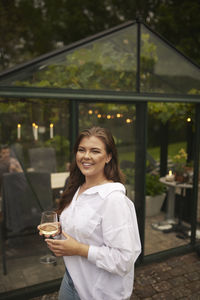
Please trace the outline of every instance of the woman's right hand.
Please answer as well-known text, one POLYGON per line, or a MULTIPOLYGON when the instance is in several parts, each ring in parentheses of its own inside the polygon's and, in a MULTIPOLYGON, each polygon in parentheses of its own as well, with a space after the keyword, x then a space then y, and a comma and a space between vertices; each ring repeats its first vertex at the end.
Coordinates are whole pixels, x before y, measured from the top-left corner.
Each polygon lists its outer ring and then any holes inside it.
POLYGON ((89 245, 88 245, 81 243, 63 231, 62 234, 65 238, 66 239, 59 240, 49 239, 45 239, 46 242, 51 251, 57 256, 71 256, 76 255, 88 258, 89 245))

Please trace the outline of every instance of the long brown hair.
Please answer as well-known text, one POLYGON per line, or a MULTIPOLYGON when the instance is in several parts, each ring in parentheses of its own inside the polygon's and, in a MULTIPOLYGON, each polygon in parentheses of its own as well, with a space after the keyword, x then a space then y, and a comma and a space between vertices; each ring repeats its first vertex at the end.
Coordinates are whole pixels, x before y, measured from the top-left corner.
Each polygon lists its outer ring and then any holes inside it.
MULTIPOLYGON (((104 143, 106 150, 107 154, 111 154, 111 160, 106 165, 105 163, 104 172, 106 179, 111 180, 114 182, 119 182, 124 183, 124 176, 119 167, 118 160, 118 156, 116 147, 114 139, 111 133, 108 129, 99 127, 91 127, 93 128, 83 130, 79 135, 76 142, 74 146, 74 154, 76 155, 79 145, 81 141, 84 137, 89 137, 94 136, 100 139, 104 143)), ((61 213, 64 208, 71 203, 73 197, 79 186, 85 182, 85 176, 81 172, 78 167, 75 158, 71 165, 70 170, 70 174, 65 191, 63 193, 59 202, 58 213, 61 213)))

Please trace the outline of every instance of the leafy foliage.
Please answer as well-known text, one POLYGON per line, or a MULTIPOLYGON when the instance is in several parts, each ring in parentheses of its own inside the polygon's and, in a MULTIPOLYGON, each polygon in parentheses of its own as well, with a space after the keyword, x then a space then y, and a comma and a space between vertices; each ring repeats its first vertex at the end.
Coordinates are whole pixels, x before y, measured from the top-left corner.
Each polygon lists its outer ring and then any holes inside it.
POLYGON ((146 195, 154 196, 159 195, 165 192, 165 187, 159 180, 159 175, 155 175, 148 173, 146 175, 146 195))
POLYGON ((28 0, 16 0, 10 1, 2 0, 0 3, 0 31, 4 33, 0 35, 1 55, 1 71, 16 64, 27 61, 44 53, 51 51, 64 44, 66 45, 104 30, 120 24, 125 21, 132 20, 139 16, 173 44, 198 63, 200 63, 200 56, 199 52, 200 44, 199 38, 200 24, 199 14, 200 12, 200 5, 199 1, 193 0, 169 0, 163 1, 141 0, 131 1, 133 0, 98 0, 94 1, 88 0, 83 1, 79 0, 28 0))
POLYGON ((187 154, 183 148, 181 148, 178 152, 173 158, 175 164, 174 166, 174 170, 177 175, 183 175, 181 174, 185 173, 185 169, 187 162, 187 154))

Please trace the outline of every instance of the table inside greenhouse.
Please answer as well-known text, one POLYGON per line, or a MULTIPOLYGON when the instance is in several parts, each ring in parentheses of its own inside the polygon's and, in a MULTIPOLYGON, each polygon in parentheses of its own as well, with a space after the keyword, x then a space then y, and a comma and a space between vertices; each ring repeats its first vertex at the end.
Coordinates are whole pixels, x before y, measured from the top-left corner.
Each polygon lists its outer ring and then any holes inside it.
POLYGON ((180 183, 176 181, 168 181, 167 182, 166 177, 162 177, 161 176, 160 181, 168 187, 167 200, 167 206, 166 217, 166 221, 168 221, 168 223, 173 223, 175 218, 174 214, 175 212, 175 194, 177 189, 180 189, 181 191, 181 195, 184 196, 186 189, 192 189, 193 185, 189 183, 185 182, 186 183, 180 183))
POLYGON ((183 203, 187 188, 188 189, 192 189, 193 185, 190 183, 185 182, 183 183, 178 182, 174 180, 175 181, 169 181, 165 178, 167 177, 162 177, 161 176, 160 181, 161 182, 167 186, 167 204, 165 220, 161 222, 152 224, 152 227, 157 230, 160 230, 165 232, 170 231, 182 232, 183 234, 184 228, 182 224, 182 219, 183 203), (175 219, 175 196, 177 192, 178 194, 178 189, 180 189, 180 193, 181 197, 180 202, 179 216, 178 225, 176 220, 175 219))
POLYGON ((69 172, 60 172, 58 173, 51 173, 51 185, 52 189, 59 189, 63 188, 66 180, 69 175, 69 172))

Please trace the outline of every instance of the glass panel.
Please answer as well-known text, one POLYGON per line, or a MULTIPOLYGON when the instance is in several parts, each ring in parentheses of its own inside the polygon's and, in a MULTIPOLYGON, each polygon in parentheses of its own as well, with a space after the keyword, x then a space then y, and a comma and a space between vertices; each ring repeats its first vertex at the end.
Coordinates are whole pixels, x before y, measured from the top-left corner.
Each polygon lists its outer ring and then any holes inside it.
POLYGON ((8 79, 1 81, 0 85, 30 86, 41 87, 52 87, 63 88, 82 89, 105 90, 130 91, 136 91, 136 81, 137 55, 136 51, 137 47, 136 42, 136 26, 131 26, 131 27, 98 39, 96 41, 87 43, 83 46, 71 51, 65 52, 53 58, 42 61, 28 67, 12 76, 8 79))
POLYGON ((174 49, 157 36, 142 25, 141 36, 141 92, 173 93, 174 94, 189 94, 194 93, 198 90, 200 85, 200 69, 194 65, 188 60, 182 56, 174 49))
MULTIPOLYGON (((198 180, 198 184, 197 201, 197 214, 196 212, 197 220, 196 237, 196 240, 199 244, 200 240, 200 160, 199 163, 199 169, 198 180)), ((199 108, 195 108, 197 109, 198 119, 197 117, 199 123, 200 114, 200 112, 199 108)), ((200 158, 200 154, 199 152, 199 156, 200 158)))
POLYGON ((191 210, 192 188, 193 164, 193 141, 194 131, 193 124, 194 114, 193 106, 189 104, 185 104, 173 103, 173 109, 177 111, 176 113, 170 112, 170 108, 172 107, 172 103, 149 103, 148 128, 147 166, 146 183, 146 205, 145 248, 145 255, 146 255, 166 250, 190 243, 190 239, 189 234, 191 226, 191 210), (160 161, 160 154, 166 146, 168 154, 166 158, 167 167, 166 174, 160 177, 159 169, 162 168, 164 161, 160 161), (168 119, 166 120, 165 111, 168 111, 168 119))
POLYGON ((1 292, 37 284, 62 277, 64 272, 64 267, 62 258, 57 258, 57 266, 50 265, 48 269, 45 265, 40 263, 40 257, 49 252, 46 244, 38 234, 36 226, 40 223, 41 211, 54 208, 60 192, 63 188, 66 179, 68 175, 67 164, 69 161, 69 112, 68 101, 56 100, 51 99, 47 100, 33 99, 1 99, 0 106, 0 138, 1 150, 0 165, 0 183, 1 187, 0 202, 0 208, 1 221, 4 221, 4 230, 5 238, 1 242, 5 246, 6 254, 7 276, 1 276, 1 292), (15 236, 17 234, 19 237, 10 238, 11 234, 15 236), (15 277, 20 277, 15 284, 15 277), (28 236, 22 236, 25 232, 28 236), (10 282, 9 288, 6 282, 10 282))
POLYGON ((80 113, 79 124, 80 130, 90 127, 94 126, 98 126, 102 127, 109 128, 113 135, 117 146, 119 157, 120 166, 126 177, 126 184, 128 196, 134 201, 134 177, 135 145, 135 133, 134 135, 135 127, 135 105, 106 104, 84 104, 79 105, 80 113))

